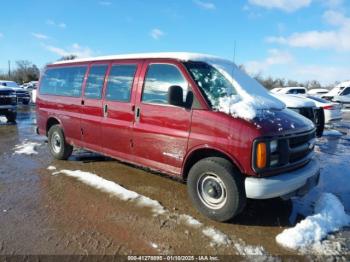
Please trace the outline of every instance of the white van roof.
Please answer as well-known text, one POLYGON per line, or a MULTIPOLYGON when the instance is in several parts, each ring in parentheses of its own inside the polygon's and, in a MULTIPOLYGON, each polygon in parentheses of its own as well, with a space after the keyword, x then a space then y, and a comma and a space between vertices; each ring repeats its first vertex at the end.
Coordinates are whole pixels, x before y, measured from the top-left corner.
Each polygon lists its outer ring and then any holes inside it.
POLYGON ((345 81, 341 83, 336 86, 337 87, 346 87, 350 86, 350 81, 345 81))
POLYGON ((196 53, 182 52, 162 52, 158 53, 140 53, 130 54, 114 55, 95 57, 86 58, 82 58, 71 60, 58 61, 52 64, 63 64, 75 62, 84 62, 97 61, 110 60, 133 59, 139 59, 162 58, 167 58, 180 60, 185 61, 193 60, 194 61, 198 61, 212 59, 220 59, 224 60, 224 59, 216 56, 205 54, 196 53))

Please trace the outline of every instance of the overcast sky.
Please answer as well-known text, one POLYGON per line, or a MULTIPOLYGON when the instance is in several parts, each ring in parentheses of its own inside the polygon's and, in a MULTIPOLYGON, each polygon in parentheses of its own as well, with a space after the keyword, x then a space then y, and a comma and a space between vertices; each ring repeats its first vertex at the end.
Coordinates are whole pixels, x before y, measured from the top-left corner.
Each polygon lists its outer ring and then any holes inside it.
POLYGON ((235 63, 244 64, 250 72, 299 80, 310 80, 315 79, 325 83, 350 79, 350 1, 334 0, 176 0, 87 0, 83 1, 65 0, 56 1, 38 0, 12 0, 1 2, 0 31, 0 70, 7 71, 7 61, 26 59, 40 66, 57 59, 64 55, 75 54, 81 57, 141 52, 184 51, 207 53, 233 59, 234 55, 234 44, 236 41, 236 50, 235 63))

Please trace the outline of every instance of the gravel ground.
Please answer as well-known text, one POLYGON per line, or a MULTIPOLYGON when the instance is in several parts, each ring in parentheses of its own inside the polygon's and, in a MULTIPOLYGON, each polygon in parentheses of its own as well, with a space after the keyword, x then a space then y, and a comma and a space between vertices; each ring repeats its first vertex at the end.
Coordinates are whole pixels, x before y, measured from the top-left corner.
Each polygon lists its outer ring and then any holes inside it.
MULTIPOLYGON (((276 256, 299 255, 306 256, 319 254, 317 250, 310 249, 303 252, 288 250, 276 244, 275 237, 286 228, 293 226, 304 217, 294 207, 295 203, 278 199, 262 201, 249 201, 244 212, 231 223, 216 223, 205 218, 192 207, 187 196, 186 185, 174 180, 93 153, 77 150, 68 161, 57 161, 50 156, 45 139, 35 134, 35 110, 30 107, 23 107, 18 114, 18 121, 16 125, 7 125, 2 117, 0 123, 0 255, 72 254, 79 255, 117 255, 143 254, 154 255, 258 255, 265 259, 276 256), (127 190, 124 194, 136 194, 135 198, 126 200, 117 193, 92 186, 78 177, 82 174, 99 177, 102 183, 107 183, 120 191, 120 186, 127 190), (29 155, 17 151, 29 146, 33 151, 29 155), (75 171, 80 170, 80 174, 65 172, 61 170, 75 171)), ((343 121, 334 127, 343 133, 342 137, 326 137, 318 140, 319 154, 339 154, 350 156, 350 112, 345 112, 343 121)), ((347 228, 327 238, 331 248, 341 254, 349 254, 349 230, 347 228)), ((345 207, 348 214, 350 208, 348 203, 345 207)), ((345 187, 349 193, 349 183, 345 187)), ((350 174, 349 165, 345 167, 350 174)))

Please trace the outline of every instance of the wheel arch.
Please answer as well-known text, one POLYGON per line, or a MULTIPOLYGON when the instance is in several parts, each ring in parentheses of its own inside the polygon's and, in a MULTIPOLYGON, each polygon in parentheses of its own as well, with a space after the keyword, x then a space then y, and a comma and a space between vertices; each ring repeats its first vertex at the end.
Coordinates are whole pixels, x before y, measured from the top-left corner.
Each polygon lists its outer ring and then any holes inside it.
POLYGON ((54 116, 50 116, 47 121, 46 124, 46 137, 48 134, 48 132, 50 128, 54 125, 59 124, 63 129, 63 126, 61 122, 58 118, 54 116))
POLYGON ((239 172, 243 173, 243 169, 242 167, 236 159, 231 156, 226 152, 220 149, 204 146, 200 147, 197 147, 193 149, 186 155, 184 163, 182 169, 182 179, 186 182, 189 171, 194 164, 202 159, 209 157, 221 157, 226 159, 232 163, 239 171, 239 172))

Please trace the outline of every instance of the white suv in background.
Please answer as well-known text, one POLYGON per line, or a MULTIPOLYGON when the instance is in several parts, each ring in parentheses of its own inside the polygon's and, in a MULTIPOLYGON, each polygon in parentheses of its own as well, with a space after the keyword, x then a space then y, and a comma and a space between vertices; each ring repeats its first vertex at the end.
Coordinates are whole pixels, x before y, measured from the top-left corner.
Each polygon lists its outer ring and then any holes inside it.
POLYGON ((322 98, 332 101, 340 103, 344 105, 345 106, 350 106, 350 81, 346 81, 341 83, 335 87, 327 93, 322 96, 322 98))

